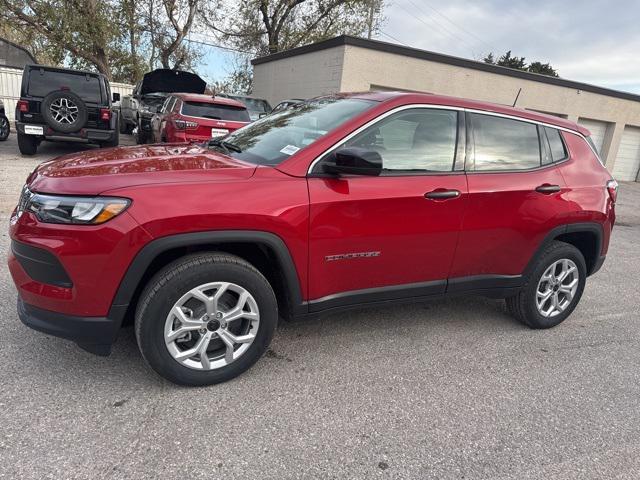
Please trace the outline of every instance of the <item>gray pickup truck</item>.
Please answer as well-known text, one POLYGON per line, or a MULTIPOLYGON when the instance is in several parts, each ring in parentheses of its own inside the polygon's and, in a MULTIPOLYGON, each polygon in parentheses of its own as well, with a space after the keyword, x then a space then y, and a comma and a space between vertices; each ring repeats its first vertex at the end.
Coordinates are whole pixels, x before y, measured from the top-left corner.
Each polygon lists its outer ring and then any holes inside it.
POLYGON ((194 93, 201 94, 205 92, 206 82, 196 74, 184 71, 167 69, 157 69, 145 74, 142 80, 138 82, 134 88, 132 95, 124 96, 121 101, 120 109, 122 118, 121 125, 125 125, 123 133, 130 133, 137 128, 136 139, 137 143, 142 144, 147 143, 151 135, 150 121, 153 116, 160 109, 168 95, 172 93, 194 93))

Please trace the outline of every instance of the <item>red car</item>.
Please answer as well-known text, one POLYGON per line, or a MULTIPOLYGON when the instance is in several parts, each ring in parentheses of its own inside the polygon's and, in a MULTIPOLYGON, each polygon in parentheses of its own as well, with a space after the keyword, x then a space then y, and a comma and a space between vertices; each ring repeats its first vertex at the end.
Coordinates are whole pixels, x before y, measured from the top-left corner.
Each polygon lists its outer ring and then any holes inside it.
POLYGON ((586 130, 573 122, 520 109, 434 95, 388 92, 336 95, 307 101, 261 119, 209 145, 154 145, 75 153, 41 164, 28 178, 10 225, 12 247, 8 263, 19 293, 18 310, 21 320, 34 329, 75 340, 81 347, 98 354, 108 354, 122 324, 132 321, 143 357, 156 372, 177 384, 202 385, 225 381, 247 370, 267 350, 279 318, 303 317, 355 306, 412 302, 445 295, 468 293, 506 299, 509 312, 533 329, 557 326, 575 309, 587 280, 604 262, 614 221, 617 185, 602 164, 586 130))
POLYGON ((158 143, 165 142, 203 142, 219 137, 225 136, 250 122, 249 112, 244 104, 231 99, 199 94, 174 93, 168 96, 158 113, 151 118, 151 136, 154 142, 158 143))

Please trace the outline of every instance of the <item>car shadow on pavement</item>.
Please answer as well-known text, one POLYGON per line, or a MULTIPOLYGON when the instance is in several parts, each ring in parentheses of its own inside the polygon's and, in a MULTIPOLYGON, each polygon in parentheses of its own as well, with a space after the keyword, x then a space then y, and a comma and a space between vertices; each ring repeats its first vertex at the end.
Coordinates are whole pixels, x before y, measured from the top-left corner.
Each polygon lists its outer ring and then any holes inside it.
MULTIPOLYGON (((382 355, 393 355, 399 343, 413 343, 419 346, 418 351, 424 352, 443 342, 462 343, 489 331, 508 333, 530 331, 506 314, 503 302, 476 297, 445 298, 407 305, 361 308, 322 316, 318 318, 292 322, 281 322, 269 350, 257 364, 239 378, 257 375, 275 375, 274 364, 279 373, 296 374, 300 364, 310 364, 321 358, 328 359, 345 355, 345 349, 354 351, 348 354, 354 361, 360 351, 375 351, 382 355)), ((109 357, 99 357, 84 351, 71 342, 33 332, 33 341, 23 347, 25 354, 39 359, 35 374, 56 377, 54 381, 83 384, 89 379, 100 378, 100 383, 111 384, 125 381, 140 386, 172 386, 152 371, 145 363, 139 351, 132 326, 124 326, 109 357), (27 348, 34 350, 29 355, 27 348)))

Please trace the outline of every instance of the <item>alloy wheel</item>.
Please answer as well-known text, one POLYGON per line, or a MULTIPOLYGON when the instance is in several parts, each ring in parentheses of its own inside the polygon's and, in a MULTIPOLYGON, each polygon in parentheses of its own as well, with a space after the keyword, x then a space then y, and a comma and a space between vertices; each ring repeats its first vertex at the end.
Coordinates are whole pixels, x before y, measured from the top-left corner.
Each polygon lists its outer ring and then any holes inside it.
POLYGON ((77 105, 70 99, 62 97, 57 99, 50 104, 50 111, 54 120, 61 124, 73 124, 78 118, 79 110, 77 105))
POLYGON ((255 339, 260 323, 259 309, 254 297, 244 288, 236 284, 225 282, 215 282, 201 285, 192 289, 180 298, 173 306, 166 319, 164 329, 164 338, 167 349, 173 358, 182 365, 197 370, 213 370, 226 366, 240 358, 249 348, 255 339))
POLYGON ((564 258, 556 261, 547 268, 539 280, 536 292, 536 305, 539 313, 544 317, 553 317, 562 313, 570 306, 575 296, 579 283, 579 271, 575 263, 572 260, 564 258))
POLYGON ((9 123, 7 119, 3 116, 0 116, 0 138, 5 138, 3 137, 8 136, 9 128, 9 123))

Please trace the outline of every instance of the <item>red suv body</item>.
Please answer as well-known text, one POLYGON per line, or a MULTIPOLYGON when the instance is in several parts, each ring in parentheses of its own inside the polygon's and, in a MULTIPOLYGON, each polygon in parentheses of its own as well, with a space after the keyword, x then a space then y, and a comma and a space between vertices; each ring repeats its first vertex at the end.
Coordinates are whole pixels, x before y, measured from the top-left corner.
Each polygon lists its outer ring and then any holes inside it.
POLYGON ((175 93, 168 96, 158 113, 153 116, 150 123, 152 139, 156 142, 205 142, 218 137, 222 137, 242 127, 250 122, 249 112, 244 104, 231 99, 200 94, 175 93))
POLYGON ((223 381, 247 369, 267 347, 278 317, 299 317, 351 306, 420 300, 442 295, 468 293, 506 298, 510 311, 533 328, 547 328, 561 322, 575 307, 587 277, 599 269, 605 258, 615 217, 614 208, 617 185, 601 163, 584 127, 563 119, 497 105, 434 95, 406 93, 342 94, 308 101, 257 121, 207 148, 197 145, 151 145, 74 153, 42 164, 29 176, 19 205, 11 218, 9 266, 19 293, 18 308, 21 320, 37 330, 72 339, 93 353, 107 354, 123 322, 135 316, 137 337, 145 358, 157 372, 178 383, 199 384, 223 381), (228 337, 223 322, 238 317, 247 324, 228 337), (222 308, 223 289, 233 292, 222 308))

